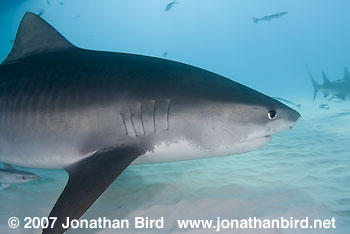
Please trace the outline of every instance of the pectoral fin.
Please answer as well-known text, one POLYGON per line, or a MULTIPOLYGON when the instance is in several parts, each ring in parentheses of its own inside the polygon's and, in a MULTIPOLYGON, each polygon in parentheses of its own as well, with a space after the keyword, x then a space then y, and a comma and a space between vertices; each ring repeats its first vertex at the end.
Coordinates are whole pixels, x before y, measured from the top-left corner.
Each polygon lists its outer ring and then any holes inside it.
POLYGON ((144 154, 144 150, 137 146, 121 146, 98 152, 89 157, 77 162, 74 164, 66 168, 66 170, 69 174, 69 179, 67 184, 51 212, 49 217, 57 217, 57 220, 51 229, 52 221, 51 219, 47 229, 42 230, 44 234, 50 234, 63 233, 67 228, 62 227, 68 216, 70 220, 80 218, 85 212, 107 188, 124 170, 133 161, 140 155, 144 154))

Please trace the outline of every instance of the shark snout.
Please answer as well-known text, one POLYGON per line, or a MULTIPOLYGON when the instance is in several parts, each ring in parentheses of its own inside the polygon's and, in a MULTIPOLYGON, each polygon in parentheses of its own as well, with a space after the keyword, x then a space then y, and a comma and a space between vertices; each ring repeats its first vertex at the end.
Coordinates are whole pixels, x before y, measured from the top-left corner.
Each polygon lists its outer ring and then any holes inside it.
POLYGON ((287 107, 277 109, 277 117, 271 124, 266 132, 267 136, 273 134, 292 129, 297 123, 301 117, 300 113, 291 108, 287 107))
POLYGON ((31 176, 30 178, 32 181, 40 179, 40 176, 36 175, 31 176))
POLYGON ((293 126, 298 122, 301 117, 301 114, 298 112, 294 110, 293 111, 292 116, 293 122, 293 126))
POLYGON ((39 176, 35 174, 30 174, 32 175, 28 175, 23 177, 25 181, 26 180, 28 182, 34 181, 40 179, 40 176, 39 176))
POLYGON ((287 115, 288 116, 289 128, 292 129, 297 123, 301 117, 301 114, 293 109, 289 109, 287 115))

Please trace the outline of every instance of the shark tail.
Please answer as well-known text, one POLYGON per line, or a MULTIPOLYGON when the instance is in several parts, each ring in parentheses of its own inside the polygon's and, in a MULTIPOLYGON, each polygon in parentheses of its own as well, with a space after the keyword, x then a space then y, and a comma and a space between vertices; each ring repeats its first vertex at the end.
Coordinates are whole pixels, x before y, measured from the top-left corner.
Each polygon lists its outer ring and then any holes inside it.
POLYGON ((252 19, 255 24, 257 24, 259 20, 258 18, 253 17, 252 19))
POLYGON ((314 93, 313 100, 315 100, 317 94, 320 88, 320 85, 316 82, 311 73, 309 69, 307 68, 308 73, 312 82, 314 93))

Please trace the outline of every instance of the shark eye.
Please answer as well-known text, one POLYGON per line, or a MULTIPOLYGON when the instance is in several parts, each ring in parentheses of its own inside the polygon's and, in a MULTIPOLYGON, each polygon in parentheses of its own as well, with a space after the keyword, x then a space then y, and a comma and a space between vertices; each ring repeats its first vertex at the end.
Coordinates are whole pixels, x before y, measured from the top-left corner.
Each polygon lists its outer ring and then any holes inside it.
POLYGON ((25 180, 25 176, 23 176, 22 179, 25 180))
POLYGON ((277 116, 277 112, 274 110, 270 110, 268 113, 268 117, 270 120, 274 120, 277 116))

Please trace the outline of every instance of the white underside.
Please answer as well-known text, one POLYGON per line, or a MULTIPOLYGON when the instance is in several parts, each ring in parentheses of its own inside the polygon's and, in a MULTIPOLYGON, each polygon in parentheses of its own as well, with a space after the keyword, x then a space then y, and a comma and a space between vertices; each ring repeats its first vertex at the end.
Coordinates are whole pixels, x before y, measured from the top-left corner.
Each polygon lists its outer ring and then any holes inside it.
POLYGON ((185 139, 182 139, 175 143, 169 143, 163 142, 160 144, 155 146, 153 150, 148 152, 144 155, 136 159, 132 164, 143 164, 164 162, 168 162, 188 160, 213 157, 224 156, 242 153, 258 148, 266 144, 270 141, 270 137, 259 137, 261 138, 256 138, 249 141, 234 144, 230 146, 226 146, 222 145, 213 150, 205 150, 198 147, 185 139))
MULTIPOLYGON (((270 141, 270 137, 261 137, 238 143, 233 143, 229 145, 223 145, 219 146, 214 149, 203 149, 203 147, 199 147, 185 139, 181 139, 174 143, 163 142, 154 146, 153 150, 149 151, 135 160, 132 164, 144 164, 165 162, 169 162, 189 160, 204 158, 230 155, 237 154, 253 150, 266 144, 270 141)), ((24 155, 19 153, 12 152, 12 154, 7 154, 1 155, 0 160, 3 162, 19 166, 35 168, 60 169, 65 167, 77 161, 93 154, 93 152, 89 155, 77 157, 78 151, 71 149, 66 149, 58 154, 53 152, 48 152, 37 149, 38 150, 32 149, 32 152, 24 155), (34 155, 37 157, 29 157, 29 155, 34 155)))

